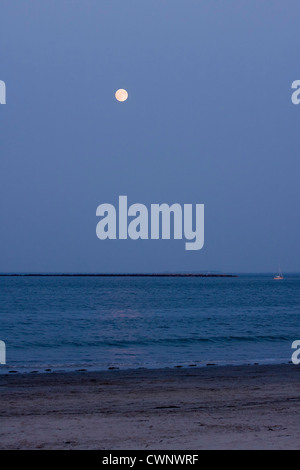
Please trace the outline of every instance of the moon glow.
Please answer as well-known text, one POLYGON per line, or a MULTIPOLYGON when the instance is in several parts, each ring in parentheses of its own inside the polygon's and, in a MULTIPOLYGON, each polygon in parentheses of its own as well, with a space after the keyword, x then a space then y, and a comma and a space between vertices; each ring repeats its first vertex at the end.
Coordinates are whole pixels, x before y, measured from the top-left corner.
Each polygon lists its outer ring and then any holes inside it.
POLYGON ((115 94, 115 97, 118 101, 123 102, 127 100, 128 96, 128 92, 124 89, 118 89, 115 94))

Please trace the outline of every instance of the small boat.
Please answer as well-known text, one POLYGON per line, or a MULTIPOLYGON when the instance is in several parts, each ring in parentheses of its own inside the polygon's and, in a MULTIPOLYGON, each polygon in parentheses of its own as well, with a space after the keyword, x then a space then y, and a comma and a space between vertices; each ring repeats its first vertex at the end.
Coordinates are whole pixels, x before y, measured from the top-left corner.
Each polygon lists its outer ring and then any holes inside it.
POLYGON ((280 268, 279 266, 278 274, 273 277, 274 280, 283 280, 284 278, 282 273, 280 269, 280 268))

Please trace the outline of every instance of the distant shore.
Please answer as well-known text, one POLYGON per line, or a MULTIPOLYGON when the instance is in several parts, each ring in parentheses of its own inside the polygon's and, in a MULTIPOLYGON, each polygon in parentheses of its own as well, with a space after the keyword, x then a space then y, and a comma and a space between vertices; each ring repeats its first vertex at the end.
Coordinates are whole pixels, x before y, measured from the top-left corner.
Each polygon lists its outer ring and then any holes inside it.
POLYGON ((72 277, 238 277, 238 275, 232 274, 212 274, 190 273, 107 273, 109 274, 103 273, 4 273, 0 274, 0 276, 4 277, 29 276, 38 276, 49 277, 53 276, 72 277))
POLYGON ((216 449, 296 449, 300 447, 298 436, 300 395, 299 368, 291 364, 277 365, 222 366, 190 369, 124 370, 38 374, 19 374, 0 376, 1 399, 0 404, 1 429, 0 434, 1 449, 81 449, 128 450, 151 449, 155 450, 216 449))

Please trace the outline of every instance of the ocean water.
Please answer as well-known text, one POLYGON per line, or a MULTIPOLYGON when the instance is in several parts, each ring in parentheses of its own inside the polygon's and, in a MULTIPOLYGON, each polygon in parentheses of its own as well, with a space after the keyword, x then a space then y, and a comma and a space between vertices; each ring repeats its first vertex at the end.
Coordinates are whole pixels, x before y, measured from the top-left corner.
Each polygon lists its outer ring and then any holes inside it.
POLYGON ((145 367, 149 368, 217 364, 283 363, 291 361, 291 343, 300 337, 300 276, 286 276, 283 281, 274 281, 271 275, 242 275, 236 278, 100 277, 0 277, 0 339, 6 343, 6 365, 0 366, 1 373, 12 369, 22 371, 53 369, 51 370, 83 369, 132 368, 145 367))

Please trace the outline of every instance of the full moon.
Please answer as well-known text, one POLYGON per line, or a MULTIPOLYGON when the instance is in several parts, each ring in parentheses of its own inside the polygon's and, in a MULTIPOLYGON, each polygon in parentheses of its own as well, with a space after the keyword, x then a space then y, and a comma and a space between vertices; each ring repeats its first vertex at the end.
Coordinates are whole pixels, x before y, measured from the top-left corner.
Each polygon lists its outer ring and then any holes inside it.
POLYGON ((118 89, 115 94, 115 96, 118 101, 123 102, 127 100, 128 96, 128 92, 124 89, 118 89))

